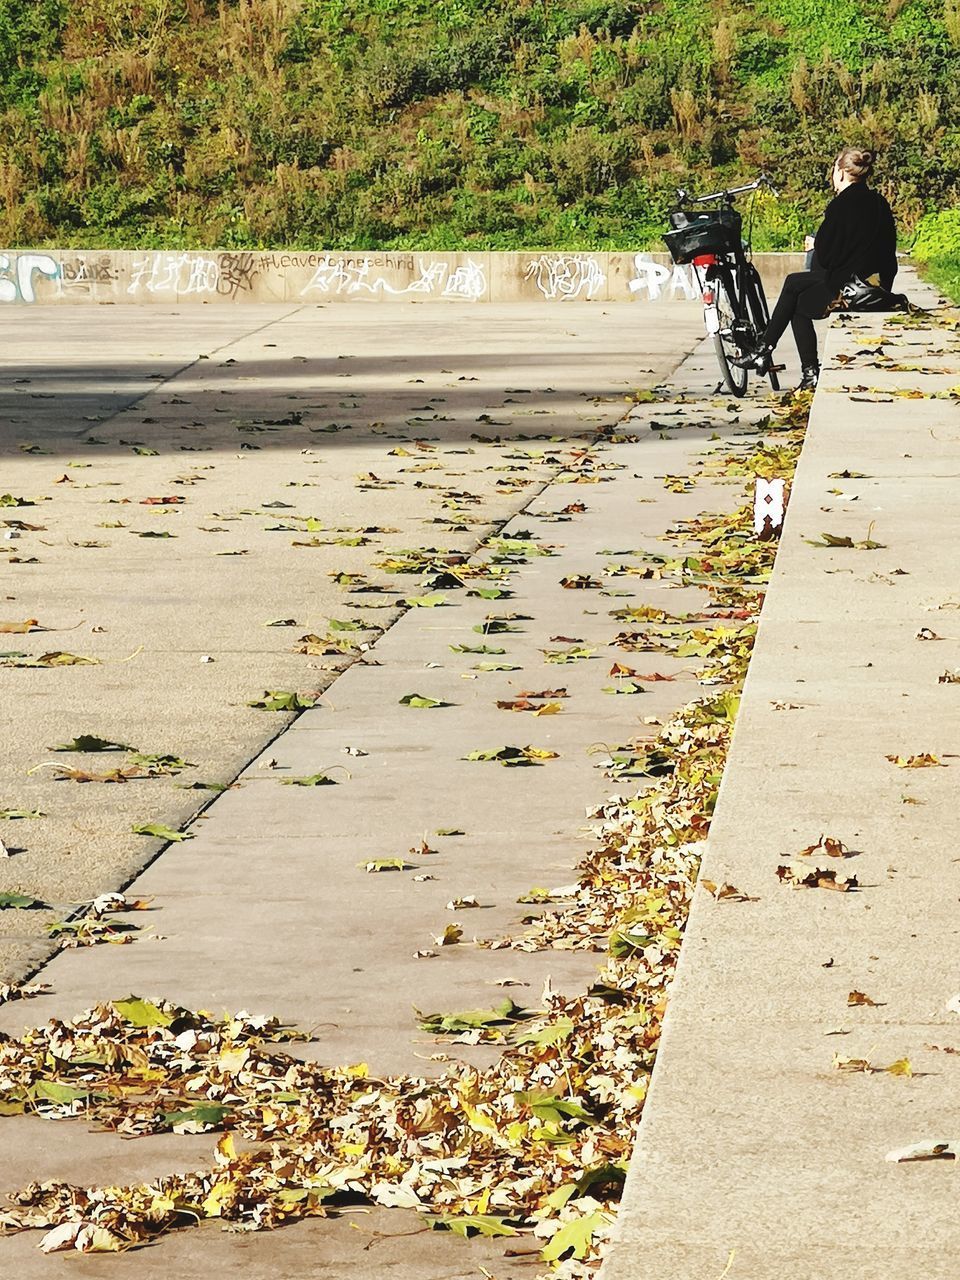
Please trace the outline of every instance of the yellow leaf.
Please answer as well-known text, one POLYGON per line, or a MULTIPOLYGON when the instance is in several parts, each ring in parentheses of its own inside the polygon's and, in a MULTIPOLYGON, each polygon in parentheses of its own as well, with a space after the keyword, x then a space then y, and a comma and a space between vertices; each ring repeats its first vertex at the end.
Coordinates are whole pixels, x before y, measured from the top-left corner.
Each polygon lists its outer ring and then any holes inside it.
POLYGON ((226 1074, 236 1074, 243 1068, 249 1057, 249 1050, 246 1046, 222 1051, 219 1056, 218 1063, 219 1069, 226 1074))
POLYGON ((912 1077, 912 1066, 908 1058, 902 1058, 890 1064, 885 1070, 889 1073, 896 1076, 901 1076, 912 1077))
POLYGON ((465 1101, 461 1099, 461 1108, 472 1127, 480 1131, 493 1134, 497 1132, 497 1125, 492 1119, 465 1101))
POLYGON ((220 1138, 217 1144, 215 1160, 218 1165, 225 1165, 236 1159, 236 1150, 233 1135, 228 1132, 220 1138))
POLYGON ((78 1238, 78 1245, 82 1246, 81 1252, 122 1252, 128 1247, 125 1241, 105 1228, 95 1225, 88 1225, 83 1230, 78 1238))
POLYGON ((202 1204, 203 1213, 208 1217, 222 1217, 223 1209, 232 1202, 237 1191, 237 1185, 233 1180, 216 1182, 202 1204))

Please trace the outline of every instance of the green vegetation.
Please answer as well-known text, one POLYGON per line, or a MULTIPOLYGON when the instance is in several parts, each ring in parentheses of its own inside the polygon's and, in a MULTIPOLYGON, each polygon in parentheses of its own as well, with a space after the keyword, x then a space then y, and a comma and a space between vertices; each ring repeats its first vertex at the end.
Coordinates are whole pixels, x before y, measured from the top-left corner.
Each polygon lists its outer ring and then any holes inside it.
POLYGON ((757 201, 757 247, 796 247, 825 204, 828 161, 843 141, 865 141, 883 152, 879 179, 907 229, 927 213, 960 203, 960 0, 758 0, 751 5, 693 0, 220 0, 0 0, 0 239, 7 245, 299 247, 633 248, 657 241, 675 186, 701 190, 770 170, 783 184, 784 199, 757 201))
POLYGON ((951 209, 928 215, 922 219, 918 226, 912 254, 923 272, 940 290, 960 303, 960 209, 951 209))

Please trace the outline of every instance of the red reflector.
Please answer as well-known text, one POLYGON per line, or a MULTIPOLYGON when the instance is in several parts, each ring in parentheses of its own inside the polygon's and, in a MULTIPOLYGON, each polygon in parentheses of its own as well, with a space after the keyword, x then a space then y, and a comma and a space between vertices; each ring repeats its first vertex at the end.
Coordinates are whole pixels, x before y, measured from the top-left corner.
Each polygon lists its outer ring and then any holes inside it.
POLYGON ((702 254, 694 257, 693 261, 695 266, 709 266, 717 264, 717 258, 715 254, 702 254))
POLYGON ((711 306, 715 304, 715 294, 712 288, 704 289, 702 297, 704 305, 711 306))

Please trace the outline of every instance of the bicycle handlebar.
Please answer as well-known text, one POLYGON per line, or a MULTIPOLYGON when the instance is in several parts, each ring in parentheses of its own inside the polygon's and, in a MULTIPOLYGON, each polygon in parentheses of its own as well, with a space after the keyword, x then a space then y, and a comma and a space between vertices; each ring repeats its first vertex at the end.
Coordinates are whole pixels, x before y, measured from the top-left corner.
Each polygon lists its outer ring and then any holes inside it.
POLYGON ((681 203, 686 202, 694 204, 716 201, 731 201, 734 196, 766 187, 775 196, 779 196, 779 191, 775 187, 767 174, 761 173, 754 182, 698 197, 692 197, 683 189, 677 189, 677 196, 681 203))

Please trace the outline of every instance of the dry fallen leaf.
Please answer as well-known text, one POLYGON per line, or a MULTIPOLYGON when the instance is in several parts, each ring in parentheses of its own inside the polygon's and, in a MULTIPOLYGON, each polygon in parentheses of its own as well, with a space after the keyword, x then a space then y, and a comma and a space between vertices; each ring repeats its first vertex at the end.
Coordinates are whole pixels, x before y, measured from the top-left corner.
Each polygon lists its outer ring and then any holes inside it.
POLYGON ((912 1161, 942 1159, 957 1159, 960 1155, 960 1139, 928 1139, 889 1152, 885 1157, 887 1161, 896 1163, 912 1161))
POLYGON ((886 1066, 877 1066, 872 1064, 866 1059, 835 1056, 833 1063, 835 1069, 847 1072, 858 1072, 868 1074, 879 1074, 888 1073, 896 1076, 911 1077, 913 1073, 909 1059, 901 1058, 886 1066))
POLYGON ((27 619, 22 622, 0 622, 0 633, 5 634, 27 634, 36 629, 41 629, 38 620, 34 619, 27 619))
POLYGON ((797 856, 806 857, 822 852, 831 857, 843 857, 852 856, 850 850, 836 837, 821 835, 816 843, 799 851, 797 856))
POLYGON ((835 869, 814 867, 808 870, 805 866, 783 865, 777 867, 778 879, 796 888, 805 887, 813 887, 847 892, 856 890, 859 886, 856 876, 840 876, 835 869))
POLYGON ((731 901, 748 902, 757 901, 757 898, 749 896, 730 883, 725 882, 718 887, 713 881, 701 879, 697 882, 718 901, 731 901))
POLYGON ((449 924, 444 929, 442 934, 433 936, 437 946, 449 946, 458 944, 461 940, 463 936, 463 928, 458 924, 449 924))
POLYGON ((422 856, 435 855, 439 851, 429 846, 426 840, 422 840, 419 844, 411 847, 409 850, 410 853, 417 856, 422 856))
POLYGON ((499 709, 520 712, 531 712, 535 715, 542 715, 557 714, 563 710, 561 702, 548 702, 540 704, 534 702, 527 698, 520 697, 512 700, 497 700, 496 705, 499 709))
POLYGON ((849 991, 847 999, 848 1006, 861 1006, 878 1007, 881 1002, 877 1002, 862 992, 857 990, 849 991))
POLYGON ((900 768, 946 767, 938 757, 930 753, 925 753, 906 757, 899 755, 888 754, 885 758, 900 768))

